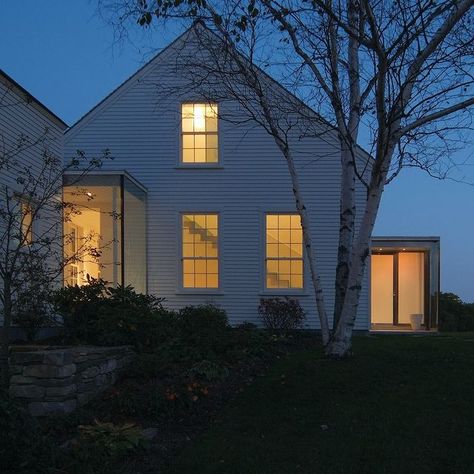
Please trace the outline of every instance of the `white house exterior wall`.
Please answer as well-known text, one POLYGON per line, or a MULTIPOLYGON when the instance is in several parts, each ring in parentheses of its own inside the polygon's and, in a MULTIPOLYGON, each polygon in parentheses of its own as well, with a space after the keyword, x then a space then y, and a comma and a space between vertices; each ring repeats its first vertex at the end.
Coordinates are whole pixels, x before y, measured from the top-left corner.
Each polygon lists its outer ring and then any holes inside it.
MULTIPOLYGON (((295 205, 287 165, 273 140, 262 127, 250 122, 238 125, 221 120, 219 124, 219 165, 213 168, 186 168, 179 165, 180 145, 180 108, 182 102, 196 100, 196 96, 187 93, 159 95, 156 84, 168 86, 179 84, 179 72, 175 67, 175 48, 181 47, 177 42, 156 58, 65 134, 65 157, 69 158, 78 149, 92 155, 109 148, 114 160, 103 164, 106 170, 125 170, 137 179, 148 189, 147 218, 148 292, 166 298, 166 305, 174 308, 211 302, 225 308, 233 325, 246 321, 259 323, 257 308, 261 297, 269 293, 264 291, 264 216, 266 212, 295 212, 295 205), (218 212, 220 217, 219 235, 220 253, 220 289, 206 293, 181 289, 181 230, 180 217, 183 212, 218 212)), ((318 266, 324 286, 326 301, 330 312, 334 301, 334 280, 338 242, 340 173, 340 160, 335 136, 331 132, 323 138, 307 138, 293 142, 303 195, 309 212, 318 266)), ((307 312, 307 325, 311 328, 318 328, 314 294, 309 276, 308 267, 305 263, 305 287, 303 292, 294 292, 307 312)), ((368 330, 368 292, 365 284, 356 329, 368 330)), ((220 101, 219 114, 237 116, 243 113, 236 102, 220 101)), ((359 185, 358 198, 360 207, 364 200, 364 190, 359 185)), ((289 294, 282 290, 271 294, 289 294)))
MULTIPOLYGON (((0 160, 9 159, 11 164, 16 161, 17 165, 8 168, 4 167, 0 168, 0 209, 6 205, 5 194, 6 188, 9 194, 16 193, 20 194, 24 186, 17 180, 25 175, 23 169, 28 168, 33 175, 38 174, 43 166, 43 151, 47 148, 49 156, 61 157, 63 150, 63 131, 67 126, 62 122, 12 80, 0 71, 0 160)), ((33 224, 33 234, 44 235, 51 229, 51 235, 59 235, 59 230, 53 226, 61 226, 62 219, 58 211, 45 206, 42 213, 43 219, 37 219, 33 224)), ((5 230, 0 220, 0 236, 4 235, 5 230)), ((58 165, 58 177, 61 171, 58 165)))

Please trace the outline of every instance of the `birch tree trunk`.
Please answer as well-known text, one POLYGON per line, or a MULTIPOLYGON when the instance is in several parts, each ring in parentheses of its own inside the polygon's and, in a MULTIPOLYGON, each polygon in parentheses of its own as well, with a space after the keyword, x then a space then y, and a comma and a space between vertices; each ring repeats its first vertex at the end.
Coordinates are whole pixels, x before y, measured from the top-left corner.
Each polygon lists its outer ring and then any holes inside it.
POLYGON ((351 353, 353 331, 360 300, 360 296, 364 281, 364 277, 370 252, 371 238, 382 196, 388 171, 396 141, 396 137, 392 134, 391 139, 386 140, 387 134, 379 133, 379 147, 378 160, 374 165, 372 176, 365 209, 357 238, 354 243, 345 296, 339 321, 332 338, 325 351, 328 357, 339 359, 347 356, 351 353), (385 145, 387 140, 389 144, 385 145))
MULTIPOLYGON (((262 86, 259 79, 260 72, 255 70, 252 64, 246 62, 236 50, 235 46, 227 31, 218 23, 217 28, 226 40, 228 47, 227 51, 233 55, 233 59, 240 69, 240 74, 245 80, 246 85, 254 92, 267 126, 267 128, 286 161, 289 171, 296 208, 301 220, 304 245, 310 271, 311 279, 315 294, 316 307, 320 323, 322 339, 322 343, 326 347, 330 340, 331 336, 321 280, 316 263, 316 258, 314 254, 308 212, 303 200, 296 167, 286 136, 279 128, 279 122, 272 111, 271 92, 262 86)), ((272 106, 277 107, 276 98, 272 106)))
POLYGON ((347 282, 347 288, 339 321, 337 327, 329 344, 326 349, 326 355, 332 358, 342 358, 349 354, 352 346, 352 335, 357 314, 360 299, 360 295, 364 279, 364 275, 367 265, 367 260, 370 254, 370 245, 371 237, 382 195, 383 189, 383 184, 369 191, 369 197, 351 262, 351 267, 347 282))
POLYGON ((345 145, 341 151, 341 165, 342 169, 341 176, 340 209, 340 216, 339 239, 335 284, 335 297, 333 319, 333 329, 336 330, 339 321, 345 298, 351 258, 355 223, 356 208, 355 201, 355 196, 356 178, 354 170, 354 165, 351 150, 345 145))
POLYGON ((317 268, 313 251, 313 244, 310 227, 310 222, 306 207, 304 204, 299 183, 298 177, 293 158, 288 147, 282 144, 278 144, 285 157, 292 182, 292 188, 295 199, 296 207, 301 220, 303 236, 303 241, 309 265, 311 279, 315 294, 316 306, 318 312, 321 328, 322 340, 324 347, 328 344, 331 336, 324 298, 320 275, 317 268))

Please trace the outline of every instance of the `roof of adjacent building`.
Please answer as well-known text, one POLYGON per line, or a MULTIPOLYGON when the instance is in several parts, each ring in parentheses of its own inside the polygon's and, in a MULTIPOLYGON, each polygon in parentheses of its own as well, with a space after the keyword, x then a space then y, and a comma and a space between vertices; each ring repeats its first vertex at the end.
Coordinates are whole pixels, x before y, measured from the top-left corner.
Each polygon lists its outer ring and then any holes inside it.
POLYGON ((59 117, 29 92, 10 76, 4 71, 0 68, 0 82, 17 94, 26 100, 26 102, 32 105, 43 114, 50 120, 63 130, 69 126, 59 117))

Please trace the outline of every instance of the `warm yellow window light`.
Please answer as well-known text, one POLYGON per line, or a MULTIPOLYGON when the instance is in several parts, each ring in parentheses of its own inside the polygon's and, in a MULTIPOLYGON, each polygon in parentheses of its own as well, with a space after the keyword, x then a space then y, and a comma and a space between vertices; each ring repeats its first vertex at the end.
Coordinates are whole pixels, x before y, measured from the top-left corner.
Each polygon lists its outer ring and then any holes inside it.
POLYGON ((21 203, 21 235, 22 245, 31 245, 33 238, 33 210, 30 204, 22 200, 21 203))
POLYGON ((207 104, 201 103, 191 104, 187 103, 182 105, 182 163, 218 163, 218 108, 217 104, 207 104))
POLYGON ((279 288, 299 289, 303 288, 303 244, 301 223, 299 215, 293 214, 266 214, 266 288, 272 289, 279 288))
POLYGON ((182 264, 183 288, 219 288, 218 249, 218 214, 184 214, 182 217, 182 264))

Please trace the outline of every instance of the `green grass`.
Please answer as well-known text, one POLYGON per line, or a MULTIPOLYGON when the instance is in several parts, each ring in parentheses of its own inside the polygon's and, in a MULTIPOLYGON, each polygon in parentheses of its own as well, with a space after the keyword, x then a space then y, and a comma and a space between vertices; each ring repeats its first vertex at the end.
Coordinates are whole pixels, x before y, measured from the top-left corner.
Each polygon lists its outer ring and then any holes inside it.
POLYGON ((265 377, 259 378, 232 402, 227 407, 210 429, 181 452, 167 473, 275 474, 280 473, 474 473, 474 334, 446 336, 391 336, 357 337, 354 342, 354 359, 344 361, 324 360, 319 349, 297 352, 278 362, 265 377))

